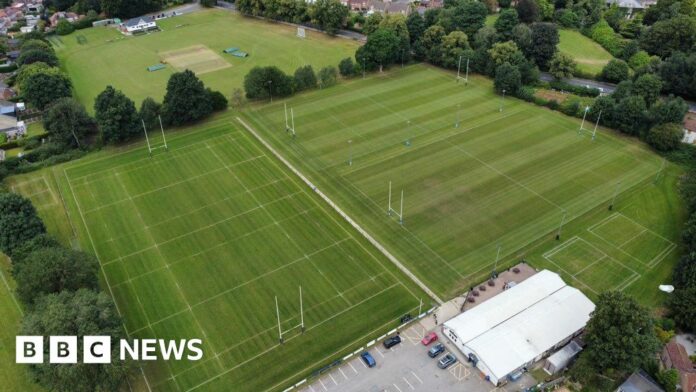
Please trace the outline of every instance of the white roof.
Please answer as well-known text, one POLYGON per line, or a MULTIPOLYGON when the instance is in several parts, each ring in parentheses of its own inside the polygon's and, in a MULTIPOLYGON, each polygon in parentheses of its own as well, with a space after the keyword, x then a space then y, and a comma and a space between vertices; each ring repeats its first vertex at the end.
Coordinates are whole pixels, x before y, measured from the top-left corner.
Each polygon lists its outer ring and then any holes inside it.
MULTIPOLYGON (((520 312, 503 323, 465 344, 475 352, 497 378, 502 378, 549 350, 562 341, 584 328, 595 306, 584 294, 577 289, 569 286, 565 286, 547 297, 520 312)), ((516 290, 518 286, 509 291, 516 290)))
POLYGON ((573 340, 562 349, 550 356, 547 360, 551 363, 556 366, 564 366, 575 356, 581 351, 582 351, 582 347, 578 343, 573 340))
POLYGON ((504 322, 520 312, 552 294, 565 286, 563 280, 556 274, 547 270, 543 270, 513 287, 495 296, 454 318, 444 323, 445 327, 449 328, 455 331, 459 339, 465 344, 475 338, 504 322))

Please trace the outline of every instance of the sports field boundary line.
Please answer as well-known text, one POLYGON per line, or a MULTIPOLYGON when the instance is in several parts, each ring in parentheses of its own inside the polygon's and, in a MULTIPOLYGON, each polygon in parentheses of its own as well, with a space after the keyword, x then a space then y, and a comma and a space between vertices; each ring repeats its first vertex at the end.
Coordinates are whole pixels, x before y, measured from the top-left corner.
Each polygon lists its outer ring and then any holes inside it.
MULTIPOLYGON (((99 256, 90 231, 83 214, 81 208, 71 184, 65 168, 64 169, 64 175, 69 189, 72 195, 79 214, 83 224, 95 256, 99 260, 99 256)), ((120 318, 123 319, 123 314, 122 314, 115 297, 107 275, 101 262, 99 262, 100 269, 112 299, 115 307, 120 318)), ((144 380, 146 384, 148 391, 152 392, 149 381, 143 369, 141 364, 138 364, 144 380)), ((130 334, 123 320, 121 323, 128 338, 130 338, 130 334)))
POLYGON ((242 125, 249 132, 280 161, 297 176, 330 206, 366 239, 425 292, 441 305, 445 302, 437 296, 434 291, 428 287, 383 246, 366 231, 360 225, 344 212, 327 196, 321 191, 306 177, 281 155, 268 143, 251 127, 243 120, 237 116, 236 118, 242 125))

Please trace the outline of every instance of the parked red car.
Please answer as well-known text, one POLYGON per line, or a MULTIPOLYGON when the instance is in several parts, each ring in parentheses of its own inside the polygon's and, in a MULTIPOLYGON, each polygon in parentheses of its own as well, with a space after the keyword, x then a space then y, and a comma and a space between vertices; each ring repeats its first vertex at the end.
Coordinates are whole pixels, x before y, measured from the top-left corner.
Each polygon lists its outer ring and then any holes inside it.
POLYGON ((426 346, 438 340, 438 337, 436 333, 434 332, 429 332, 421 341, 421 343, 425 346, 426 346))

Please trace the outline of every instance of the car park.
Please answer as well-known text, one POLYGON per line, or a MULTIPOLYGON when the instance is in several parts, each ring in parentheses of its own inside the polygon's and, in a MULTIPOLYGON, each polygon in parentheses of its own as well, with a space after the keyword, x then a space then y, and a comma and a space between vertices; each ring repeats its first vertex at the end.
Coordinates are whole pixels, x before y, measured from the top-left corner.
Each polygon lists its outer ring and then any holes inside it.
POLYGON ((427 346, 432 343, 438 340, 438 335, 434 332, 429 332, 421 341, 421 343, 425 346, 427 346))
POLYGON ((389 349, 401 343, 402 339, 399 335, 395 335, 386 339, 383 343, 383 346, 388 349, 389 349))
POLYGON ((451 353, 448 353, 438 361, 438 367, 442 369, 446 369, 457 362, 457 359, 455 355, 451 353))
POLYGON ((360 356, 362 360, 365 364, 367 367, 371 368, 376 366, 376 362, 375 360, 369 352, 365 351, 360 356))
POLYGON ((430 348, 428 351, 428 356, 432 358, 435 358, 445 351, 445 347, 442 343, 438 343, 430 348))

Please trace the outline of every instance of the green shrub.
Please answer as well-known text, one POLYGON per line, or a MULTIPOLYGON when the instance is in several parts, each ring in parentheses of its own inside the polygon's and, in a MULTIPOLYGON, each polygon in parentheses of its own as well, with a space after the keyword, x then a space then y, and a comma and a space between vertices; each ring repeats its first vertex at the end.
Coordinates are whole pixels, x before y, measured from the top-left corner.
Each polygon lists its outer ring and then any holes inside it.
POLYGON ((590 36, 594 41, 598 43, 614 56, 619 57, 622 52, 624 43, 622 37, 614 32, 610 25, 603 19, 591 27, 590 32, 590 36))

